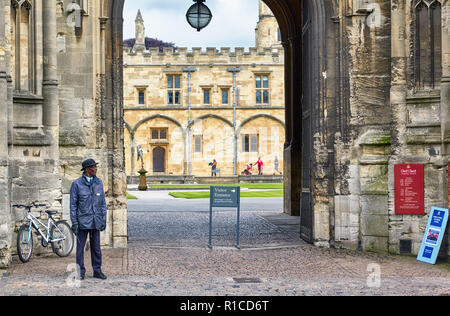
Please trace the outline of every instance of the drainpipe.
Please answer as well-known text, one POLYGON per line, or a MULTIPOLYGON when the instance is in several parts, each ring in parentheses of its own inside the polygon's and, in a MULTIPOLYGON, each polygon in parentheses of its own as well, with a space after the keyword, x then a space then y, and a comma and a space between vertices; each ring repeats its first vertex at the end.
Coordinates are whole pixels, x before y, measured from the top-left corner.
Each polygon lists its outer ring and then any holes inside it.
POLYGON ((233 75, 233 127, 234 131, 233 144, 234 155, 233 158, 234 172, 234 176, 237 176, 237 145, 236 124, 236 109, 237 105, 236 100, 236 84, 237 74, 241 71, 240 67, 231 67, 227 69, 227 71, 232 73, 233 75))
POLYGON ((184 67, 182 72, 187 72, 188 80, 188 123, 187 127, 188 135, 188 167, 189 173, 188 171, 189 176, 192 176, 192 170, 191 151, 192 153, 191 144, 191 122, 192 124, 191 115, 191 79, 192 73, 196 71, 197 69, 193 67, 184 67))

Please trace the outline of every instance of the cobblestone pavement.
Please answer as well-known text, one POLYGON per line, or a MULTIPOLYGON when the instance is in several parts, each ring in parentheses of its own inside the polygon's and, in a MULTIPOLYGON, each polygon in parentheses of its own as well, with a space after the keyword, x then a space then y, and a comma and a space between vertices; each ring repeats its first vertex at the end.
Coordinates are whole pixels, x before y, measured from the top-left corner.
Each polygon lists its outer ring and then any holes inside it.
POLYGON ((74 279, 74 256, 67 258, 59 258, 54 255, 35 257, 27 264, 21 264, 15 257, 11 269, 0 271, 0 295, 139 295, 172 296, 263 296, 368 295, 450 295, 450 264, 443 263, 433 266, 418 262, 415 258, 353 252, 348 250, 317 248, 301 241, 295 233, 296 228, 285 224, 292 220, 276 212, 243 212, 242 251, 234 248, 235 218, 232 213, 218 212, 215 216, 214 250, 207 249, 206 212, 140 212, 129 209, 129 244, 127 249, 104 249, 103 254, 103 271, 109 278, 105 281, 93 280, 89 252, 85 257, 87 271, 86 280, 80 282, 74 279))
POLYGON ((88 257, 86 261, 88 270, 87 278, 78 285, 71 275, 74 270, 66 271, 74 261, 73 257, 62 259, 53 256, 36 258, 26 265, 20 264, 16 261, 8 271, 3 271, 0 281, 0 295, 126 295, 193 296, 240 295, 249 296, 336 295, 450 295, 450 274, 445 265, 431 266, 418 262, 413 258, 371 254, 364 254, 343 250, 315 248, 309 245, 301 245, 283 248, 258 250, 243 250, 195 248, 168 248, 158 247, 142 242, 131 242, 128 249, 105 249, 103 270, 108 276, 107 281, 98 281, 91 277, 88 257), (373 270, 367 271, 374 264, 379 266, 381 274, 380 285, 370 276, 373 270), (249 283, 240 283, 238 278, 247 278, 249 283))

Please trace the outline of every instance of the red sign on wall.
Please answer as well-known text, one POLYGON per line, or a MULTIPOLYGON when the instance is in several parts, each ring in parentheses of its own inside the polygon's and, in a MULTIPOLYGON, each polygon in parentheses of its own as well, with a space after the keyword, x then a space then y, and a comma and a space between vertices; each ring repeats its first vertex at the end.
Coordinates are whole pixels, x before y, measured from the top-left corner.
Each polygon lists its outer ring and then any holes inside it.
POLYGON ((420 164, 400 164, 395 166, 395 211, 396 215, 425 215, 424 198, 424 165, 420 164))

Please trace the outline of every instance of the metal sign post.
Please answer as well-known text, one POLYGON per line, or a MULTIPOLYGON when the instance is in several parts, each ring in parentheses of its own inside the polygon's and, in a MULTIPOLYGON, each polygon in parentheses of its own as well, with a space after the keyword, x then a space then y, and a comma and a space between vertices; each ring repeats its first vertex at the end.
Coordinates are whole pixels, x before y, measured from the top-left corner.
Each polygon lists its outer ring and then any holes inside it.
POLYGON ((218 187, 210 186, 210 209, 209 232, 209 248, 212 249, 213 248, 212 241, 212 226, 213 224, 212 219, 213 213, 212 211, 213 207, 236 207, 237 209, 236 239, 236 248, 240 250, 240 187, 218 187))

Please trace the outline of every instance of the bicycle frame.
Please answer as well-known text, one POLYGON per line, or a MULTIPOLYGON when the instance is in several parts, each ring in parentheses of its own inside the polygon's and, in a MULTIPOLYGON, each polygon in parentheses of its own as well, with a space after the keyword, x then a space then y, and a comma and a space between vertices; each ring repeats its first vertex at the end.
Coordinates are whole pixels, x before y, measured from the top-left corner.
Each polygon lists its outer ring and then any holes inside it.
POLYGON ((54 221, 51 217, 49 217, 47 226, 29 212, 26 217, 30 220, 29 229, 29 238, 31 238, 31 233, 33 225, 34 225, 34 227, 39 233, 44 240, 48 243, 53 243, 65 240, 66 239, 65 235, 61 231, 56 225, 54 221), (50 231, 50 229, 52 225, 64 236, 63 238, 55 239, 51 236, 50 231), (46 234, 45 234, 41 231, 40 227, 43 227, 45 230, 46 234))

